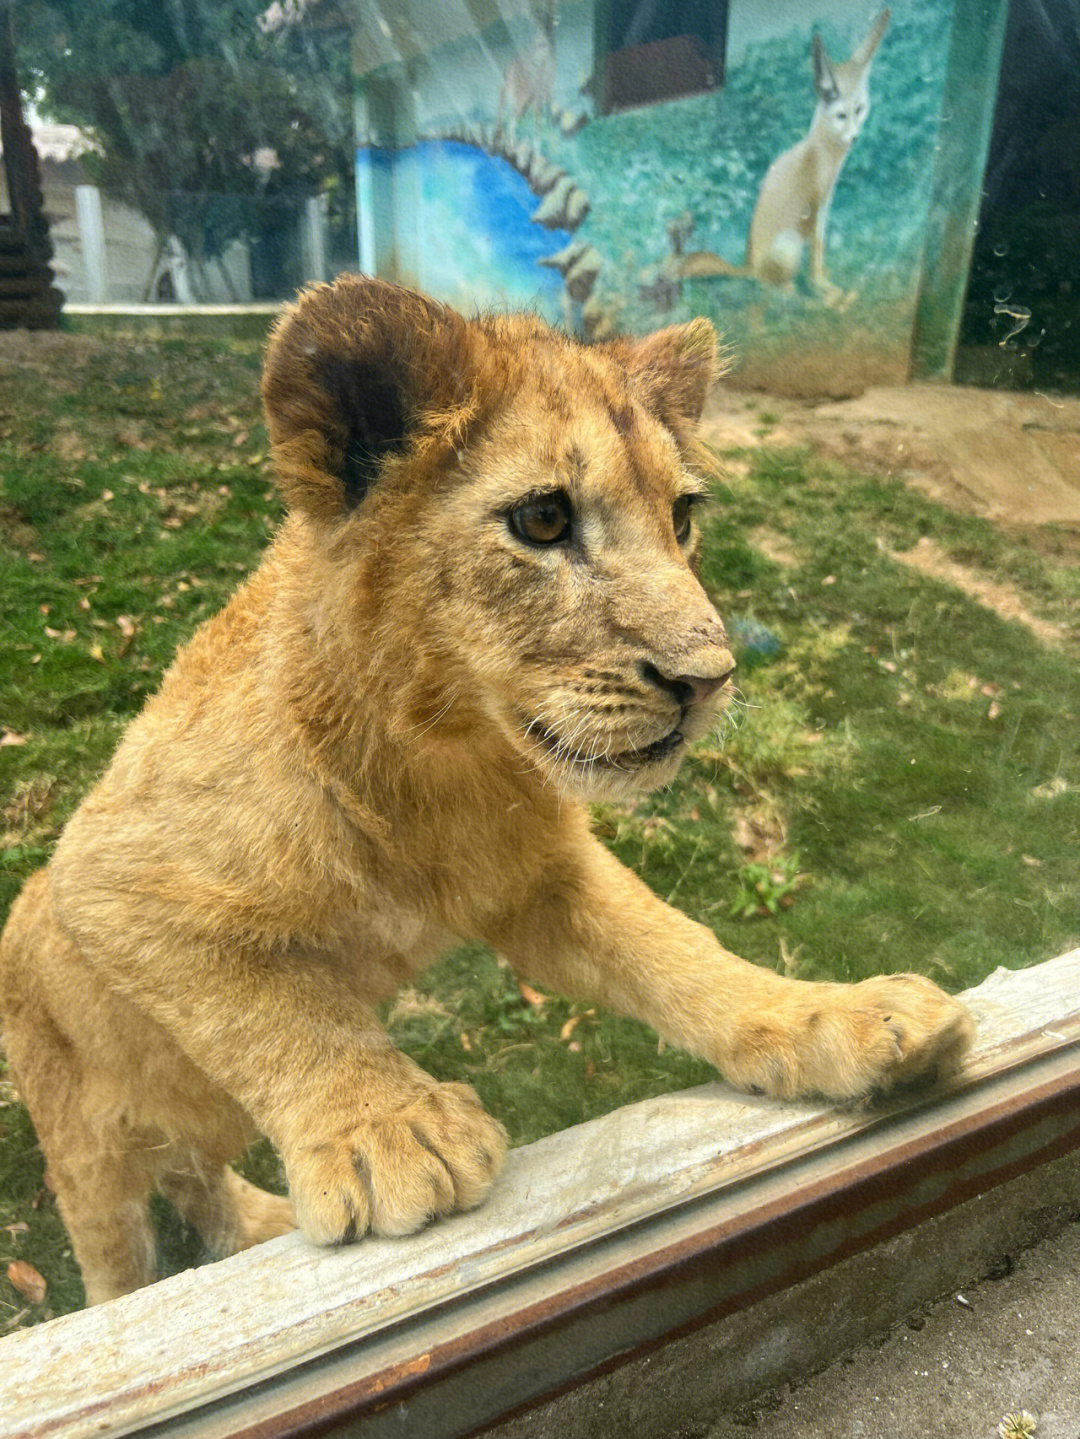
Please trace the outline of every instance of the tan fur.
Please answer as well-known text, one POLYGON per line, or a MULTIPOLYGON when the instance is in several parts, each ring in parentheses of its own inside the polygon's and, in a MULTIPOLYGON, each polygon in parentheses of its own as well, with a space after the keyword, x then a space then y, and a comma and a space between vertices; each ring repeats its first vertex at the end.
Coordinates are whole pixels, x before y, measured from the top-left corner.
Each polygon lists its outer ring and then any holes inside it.
POLYGON ((278 474, 291 513, 258 571, 183 650, 63 834, 53 859, 17 899, 0 947, 0 1001, 9 1058, 35 1123, 92 1303, 152 1278, 146 1198, 158 1186, 226 1253, 290 1227, 292 1210, 225 1170, 258 1128, 283 1155, 298 1224, 317 1242, 412 1231, 436 1215, 480 1202, 499 1169, 506 1138, 466 1085, 436 1082, 392 1046, 372 1007, 460 939, 489 941, 529 980, 636 1016, 716 1064, 733 1083, 778 1095, 852 1096, 957 1062, 972 1032, 965 1010, 924 979, 900 975, 851 986, 791 982, 725 953, 710 931, 666 906, 592 838, 581 800, 630 794, 672 780, 686 744, 712 726, 732 664, 722 623, 692 572, 697 538, 676 538, 673 501, 703 487, 692 470, 693 430, 716 367, 715 335, 705 321, 590 350, 525 317, 467 322, 419 295, 353 276, 308 291, 280 323, 269 345, 263 389, 278 474), (525 543, 507 516, 528 496, 561 490, 574 508, 573 536, 547 548, 525 543))

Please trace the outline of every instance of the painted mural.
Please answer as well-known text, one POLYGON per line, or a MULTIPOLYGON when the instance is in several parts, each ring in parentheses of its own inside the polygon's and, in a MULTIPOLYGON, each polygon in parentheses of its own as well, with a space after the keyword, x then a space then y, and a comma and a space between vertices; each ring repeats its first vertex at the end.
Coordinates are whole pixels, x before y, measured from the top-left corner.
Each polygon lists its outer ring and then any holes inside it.
POLYGON ((642 332, 705 313, 723 330, 743 379, 810 391, 842 391, 906 376, 939 125, 953 0, 898 0, 889 10, 863 0, 781 0, 769 5, 730 0, 724 55, 715 57, 679 38, 627 45, 620 75, 671 93, 671 57, 694 72, 690 95, 599 113, 605 55, 597 55, 595 9, 580 0, 543 0, 489 31, 466 34, 410 63, 408 133, 388 138, 374 129, 357 162, 393 168, 395 263, 400 278, 460 306, 534 307, 551 320, 596 338, 621 331, 642 332))
POLYGON ((817 101, 807 135, 773 161, 761 182, 750 223, 744 264, 736 266, 710 251, 696 251, 680 258, 676 268, 680 278, 709 276, 746 277, 792 292, 802 268, 807 245, 810 250, 808 277, 813 293, 828 305, 845 306, 858 297, 855 288, 846 293, 826 278, 825 243, 829 210, 840 171, 869 114, 869 68, 892 15, 888 8, 880 13, 866 38, 845 64, 830 61, 819 33, 812 38, 813 77, 817 101))

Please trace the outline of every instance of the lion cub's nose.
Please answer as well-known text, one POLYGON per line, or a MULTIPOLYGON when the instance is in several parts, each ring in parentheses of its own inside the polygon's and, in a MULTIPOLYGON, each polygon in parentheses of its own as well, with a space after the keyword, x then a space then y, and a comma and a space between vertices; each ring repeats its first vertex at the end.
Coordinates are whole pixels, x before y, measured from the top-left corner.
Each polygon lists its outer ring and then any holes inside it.
POLYGON ((715 695, 731 676, 734 668, 734 663, 715 676, 681 675, 667 676, 650 661, 641 661, 638 667, 639 674, 645 681, 669 693, 683 709, 706 702, 715 695))

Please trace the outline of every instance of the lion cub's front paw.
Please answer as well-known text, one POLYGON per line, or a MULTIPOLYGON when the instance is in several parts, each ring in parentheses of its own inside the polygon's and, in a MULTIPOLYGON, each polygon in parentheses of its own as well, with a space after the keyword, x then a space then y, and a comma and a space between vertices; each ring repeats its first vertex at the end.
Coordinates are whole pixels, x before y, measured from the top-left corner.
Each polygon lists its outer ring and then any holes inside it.
POLYGON ((974 1036, 974 1021, 965 1006, 925 978, 911 973, 875 977, 857 984, 811 983, 795 984, 769 1014, 748 1025, 747 1044, 732 1076, 735 1081, 778 1097, 823 1096, 834 1099, 858 1098, 905 1083, 944 1076, 958 1067, 974 1036))
POLYGON ((338 1136, 300 1144, 284 1157, 297 1224, 316 1243, 345 1243, 370 1230, 381 1235, 403 1235, 417 1230, 437 1216, 477 1205, 485 1196, 501 1166, 507 1144, 505 1130, 485 1112, 474 1092, 464 1084, 438 1083, 401 1107, 358 1121, 338 1136))
POLYGON ((958 1068, 975 1035, 975 1022, 968 1008, 927 979, 912 973, 874 977, 851 987, 850 995, 865 1026, 883 1026, 891 1041, 886 1053, 878 1042, 867 1046, 866 1059, 861 1067, 871 1089, 885 1089, 894 1085, 948 1075, 958 1068))

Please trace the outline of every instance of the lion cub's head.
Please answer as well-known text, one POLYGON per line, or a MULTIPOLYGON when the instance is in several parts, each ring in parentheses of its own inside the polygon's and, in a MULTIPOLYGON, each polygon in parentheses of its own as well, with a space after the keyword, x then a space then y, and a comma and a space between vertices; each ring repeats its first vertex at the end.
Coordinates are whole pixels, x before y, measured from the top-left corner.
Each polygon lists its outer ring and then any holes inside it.
POLYGON ((469 320, 412 292, 358 276, 308 290, 278 325, 268 350, 263 391, 280 482, 309 550, 331 558, 335 575, 334 622, 355 634, 355 672, 340 677, 362 704, 379 706, 388 731, 405 743, 450 741, 510 749, 517 764, 583 799, 609 797, 670 782, 690 741, 705 733, 725 699, 733 663, 722 622, 693 573, 699 540, 693 514, 705 486, 692 467, 693 431, 717 368, 715 333, 703 319, 636 341, 587 347, 526 316, 469 320))

